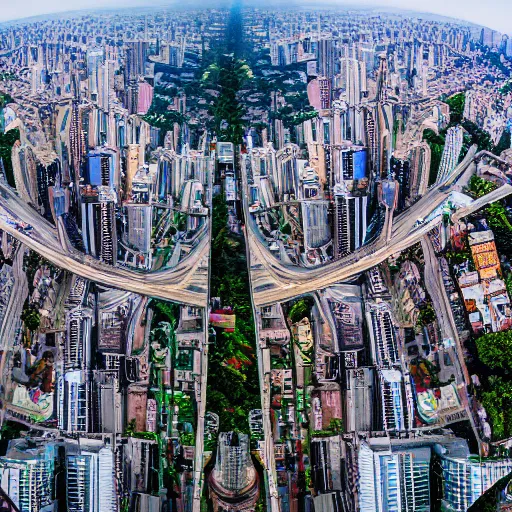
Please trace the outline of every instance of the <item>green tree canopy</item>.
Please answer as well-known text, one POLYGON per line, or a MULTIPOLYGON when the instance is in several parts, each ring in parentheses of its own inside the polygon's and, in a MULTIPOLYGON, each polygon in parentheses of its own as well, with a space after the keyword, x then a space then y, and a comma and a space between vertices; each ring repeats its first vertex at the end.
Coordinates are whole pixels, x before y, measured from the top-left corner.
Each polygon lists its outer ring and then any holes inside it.
POLYGON ((508 370, 512 369, 512 331, 501 331, 503 332, 488 333, 483 335, 476 340, 478 355, 482 363, 492 369, 497 369, 508 370))
POLYGON ((487 413, 492 429, 492 436, 493 440, 498 440, 512 437, 512 382, 499 377, 490 377, 488 389, 482 393, 481 402, 487 413))

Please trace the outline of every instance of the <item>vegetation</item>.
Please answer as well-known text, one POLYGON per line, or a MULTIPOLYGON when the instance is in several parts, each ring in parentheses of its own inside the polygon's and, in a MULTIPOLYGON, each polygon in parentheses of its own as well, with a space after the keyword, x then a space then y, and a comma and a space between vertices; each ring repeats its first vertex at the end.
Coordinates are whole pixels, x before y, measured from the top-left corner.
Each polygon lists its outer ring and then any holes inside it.
POLYGON ((476 143, 478 151, 484 150, 489 151, 494 153, 496 150, 491 138, 490 134, 486 131, 480 128, 473 122, 468 120, 464 120, 461 124, 463 128, 467 131, 469 137, 467 140, 466 148, 470 148, 468 147, 476 143))
POLYGON ((480 361, 486 365, 489 369, 512 370, 512 331, 501 331, 503 332, 488 333, 483 335, 476 340, 477 349, 480 361))
POLYGON ((167 322, 174 325, 179 315, 179 306, 174 303, 158 299, 152 298, 150 306, 153 312, 152 323, 152 329, 156 328, 161 322, 167 322))
POLYGON ((211 297, 220 297, 224 306, 232 305, 237 316, 235 331, 231 333, 218 329, 216 333, 215 345, 211 345, 209 356, 209 368, 207 402, 207 410, 218 413, 220 422, 220 431, 236 430, 248 434, 248 413, 252 409, 261 407, 258 375, 254 352, 255 348, 255 329, 250 299, 249 280, 245 251, 245 244, 243 238, 233 235, 227 227, 227 208, 223 196, 216 196, 213 201, 212 234, 211 297))
POLYGON ((434 131, 430 129, 426 129, 423 133, 423 140, 427 142, 431 150, 431 157, 429 175, 429 185, 433 184, 436 181, 440 165, 445 142, 444 136, 438 135, 434 131))
POLYGON ((211 103, 208 110, 213 119, 213 129, 219 140, 232 142, 236 144, 241 144, 243 140, 243 118, 245 114, 245 108, 239 100, 239 92, 253 77, 252 71, 246 61, 235 58, 231 55, 225 55, 220 57, 218 62, 214 62, 205 70, 201 79, 201 86, 205 92, 212 91, 209 95, 215 98, 211 103))
POLYGON ((38 330, 40 323, 41 318, 38 309, 32 306, 30 306, 23 309, 21 316, 21 320, 23 321, 25 326, 29 331, 34 332, 38 330))
POLYGON ((7 133, 0 133, 0 169, 2 162, 6 178, 9 184, 13 187, 15 187, 15 183, 13 171, 11 153, 12 155, 12 149, 15 143, 15 142, 19 140, 20 134, 18 129, 8 131, 7 133))
POLYGON ((510 272, 506 274, 504 280, 509 297, 512 297, 512 272, 511 274, 510 272))
POLYGON ((484 390, 481 395, 480 402, 485 409, 492 427, 493 439, 497 440, 512 437, 512 381, 509 376, 512 369, 512 331, 504 331, 503 332, 489 333, 483 335, 475 340, 479 359, 485 365, 483 369, 484 379, 484 390), (486 379, 485 373, 489 375, 486 379))
POLYGON ((501 137, 498 143, 495 147, 494 149, 494 153, 499 156, 504 151, 507 149, 511 148, 511 134, 509 130, 505 129, 503 132, 501 137))
POLYGON ((183 114, 173 109, 170 109, 170 102, 163 98, 157 95, 154 95, 152 103, 146 115, 141 118, 152 126, 153 126, 161 130, 160 135, 160 142, 162 143, 166 133, 175 129, 174 128, 175 124, 182 125, 186 119, 183 114))
POLYGON ((181 445, 186 446, 195 446, 195 437, 194 433, 187 433, 183 432, 181 433, 180 434, 180 441, 181 445))
POLYGON ((313 300, 310 296, 305 298, 302 298, 295 302, 290 309, 288 315, 292 323, 300 322, 305 317, 310 318, 310 311, 313 305, 313 300))
POLYGON ((499 254, 506 256, 510 260, 512 257, 512 238, 510 230, 506 227, 500 225, 496 225, 491 229, 493 230, 496 246, 499 254))
POLYGON ((291 104, 287 104, 272 114, 271 118, 282 120, 285 127, 287 128, 291 128, 300 124, 307 120, 317 118, 319 113, 309 104, 301 105, 297 108, 291 104))
POLYGON ((338 418, 331 418, 330 423, 328 429, 321 430, 312 432, 312 437, 326 437, 343 434, 344 430, 343 423, 342 419, 338 418))
POLYGON ((488 389, 482 393, 480 402, 486 411, 492 427, 493 437, 496 440, 512 437, 512 382, 501 377, 494 376, 489 378, 489 382, 488 389))
POLYGON ((482 52, 482 56, 477 57, 477 61, 480 65, 484 63, 488 66, 491 66, 496 68, 502 72, 506 77, 510 77, 510 71, 508 67, 504 65, 501 61, 501 53, 494 51, 490 48, 486 46, 480 45, 476 45, 482 52))
POLYGON ((484 179, 476 175, 472 175, 469 182, 468 187, 468 193, 475 198, 479 198, 489 193, 498 188, 498 186, 493 182, 484 179))
POLYGON ((503 150, 510 147, 510 134, 506 129, 497 145, 494 145, 490 134, 486 131, 482 129, 475 123, 463 117, 465 102, 465 93, 461 92, 447 98, 441 97, 442 101, 448 104, 450 108, 450 121, 448 125, 437 134, 433 130, 427 129, 423 132, 423 140, 427 142, 431 150, 431 159, 429 175, 429 185, 433 184, 436 180, 444 148, 446 135, 449 128, 454 126, 459 125, 465 130, 462 150, 458 161, 463 159, 472 145, 476 145, 478 151, 485 150, 500 155, 503 150))
POLYGON ((435 321, 436 317, 435 311, 431 303, 429 302, 422 308, 420 310, 418 317, 418 326, 424 326, 432 323, 435 321))
POLYGON ((0 431, 0 436, 3 441, 6 441, 21 438, 22 432, 26 432, 30 429, 23 424, 8 420, 4 422, 0 431))
POLYGON ((450 124, 459 124, 462 122, 465 105, 465 92, 460 92, 449 97, 444 101, 450 106, 450 124))
POLYGON ((0 108, 4 107, 6 104, 13 103, 14 101, 13 97, 7 93, 0 93, 0 108))
POLYGON ((463 250, 448 250, 445 252, 445 256, 449 261, 451 265, 459 265, 471 260, 472 256, 468 249, 463 250))
POLYGON ((503 95, 505 95, 511 92, 512 92, 512 80, 508 79, 499 90, 499 92, 503 95))
POLYGON ((489 225, 492 228, 501 228, 512 232, 512 225, 509 220, 507 215, 507 211, 504 206, 502 202, 497 201, 490 204, 486 207, 485 211, 485 215, 489 225))
POLYGON ((136 421, 133 417, 128 423, 123 434, 126 437, 131 437, 143 439, 153 440, 157 440, 159 438, 155 432, 140 432, 136 431, 136 421))
POLYGON ((0 81, 5 81, 14 80, 18 78, 14 73, 8 72, 1 72, 0 75, 0 81))

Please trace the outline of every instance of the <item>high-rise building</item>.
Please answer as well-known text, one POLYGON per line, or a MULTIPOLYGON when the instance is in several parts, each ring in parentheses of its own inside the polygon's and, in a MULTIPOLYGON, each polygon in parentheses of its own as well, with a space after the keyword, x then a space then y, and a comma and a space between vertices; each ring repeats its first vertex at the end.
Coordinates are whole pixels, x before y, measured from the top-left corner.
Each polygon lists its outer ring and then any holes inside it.
POLYGON ((410 194, 410 165, 408 160, 391 157, 391 171, 393 172, 395 180, 398 182, 399 187, 398 194, 398 198, 396 210, 401 212, 406 206, 406 201, 410 194))
POLYGON ((144 493, 150 494, 154 492, 158 492, 158 476, 153 469, 158 466, 158 444, 153 440, 129 438, 123 450, 127 467, 126 484, 127 488, 132 492, 144 493))
POLYGON ((405 394, 403 377, 401 372, 396 369, 380 369, 379 374, 380 392, 382 415, 382 426, 384 431, 402 431, 409 427, 405 399, 405 394))
POLYGON ((53 221, 49 195, 49 188, 55 185, 56 181, 56 177, 60 170, 60 163, 58 159, 56 159, 50 163, 38 162, 36 166, 37 173, 38 195, 38 201, 42 215, 48 220, 53 221))
POLYGON ((102 48, 92 48, 87 50, 87 66, 89 99, 94 102, 98 101, 99 94, 102 88, 100 81, 100 69, 104 61, 104 53, 102 48))
POLYGON ((1 477, 0 486, 8 495, 12 501, 18 508, 20 512, 38 512, 49 509, 45 507, 52 507, 54 490, 55 445, 46 441, 42 444, 36 440, 26 439, 18 439, 10 442, 6 455, 0 458, 0 473, 1 477))
POLYGON ((430 469, 431 449, 427 446, 413 446, 390 444, 388 438, 381 439, 377 438, 361 444, 358 457, 359 479, 359 511, 364 512, 406 511, 425 512, 430 511, 430 469))
POLYGON ((239 434, 234 432, 220 433, 217 454, 216 466, 214 471, 216 480, 225 488, 231 491, 237 491, 242 489, 248 485, 250 477, 250 470, 251 464, 249 456, 249 451, 248 436, 245 434, 239 434))
POLYGON ((512 459, 488 459, 470 455, 467 442, 462 440, 458 443, 447 446, 441 445, 434 446, 440 458, 443 477, 443 504, 448 511, 459 512, 465 511, 488 489, 500 479, 512 473, 512 459))
POLYGON ((438 172, 437 180, 438 184, 448 178, 457 165, 463 144, 463 128, 460 126, 449 127, 447 132, 445 144, 438 172))
POLYGON ((335 216, 334 221, 334 256, 336 260, 348 254, 349 254, 363 245, 367 229, 367 214, 368 196, 352 196, 341 194, 336 194, 334 201, 334 212, 335 216))
POLYGON ((320 97, 320 103, 321 109, 326 110, 330 109, 331 105, 331 80, 326 77, 319 77, 318 80, 319 89, 320 97))
POLYGON ((326 246, 331 241, 331 232, 328 220, 329 215, 328 212, 329 206, 327 201, 303 201, 301 204, 301 210, 303 221, 304 243, 305 250, 316 249, 326 246))
POLYGON ((370 328, 370 335, 372 340, 371 347, 374 352, 373 357, 376 363, 381 367, 391 367, 399 362, 397 336, 389 308, 384 302, 377 304, 370 304, 367 314, 370 328))
POLYGON ((152 206, 148 205, 142 205, 128 204, 125 206, 126 216, 126 228, 127 241, 130 247, 140 252, 145 261, 145 266, 150 265, 151 242, 152 222, 152 206))
POLYGON ((337 51, 335 45, 335 39, 330 39, 323 38, 318 41, 317 49, 318 69, 319 75, 324 76, 328 78, 332 78, 336 71, 335 63, 336 59, 337 51))
POLYGON ((509 37, 506 41, 506 46, 505 53, 508 58, 511 58, 512 56, 512 37, 509 37))
POLYGON ((83 374, 80 370, 74 370, 66 373, 58 378, 57 383, 57 409, 58 425, 61 430, 71 433, 82 432, 89 432, 91 426, 90 393, 90 387, 83 374))
POLYGON ((149 53, 149 43, 145 41, 134 41, 126 43, 126 73, 129 80, 138 78, 145 75, 146 63, 149 53))
POLYGON ((80 449, 78 453, 67 455, 66 462, 67 484, 67 504, 69 512, 113 512, 117 510, 114 486, 114 460, 112 451, 109 447, 102 445, 98 447, 88 447, 80 449))
POLYGON ((209 479, 210 483, 210 490, 215 510, 230 510, 233 499, 236 499, 237 509, 242 512, 253 510, 259 494, 258 487, 258 475, 250 458, 249 449, 249 435, 235 432, 224 432, 219 434, 218 441, 216 463, 209 479))
POLYGON ((345 57, 341 59, 340 66, 340 77, 338 81, 338 85, 345 100, 349 106, 355 106, 360 104, 362 98, 367 92, 366 70, 366 66, 365 62, 352 58, 345 57))

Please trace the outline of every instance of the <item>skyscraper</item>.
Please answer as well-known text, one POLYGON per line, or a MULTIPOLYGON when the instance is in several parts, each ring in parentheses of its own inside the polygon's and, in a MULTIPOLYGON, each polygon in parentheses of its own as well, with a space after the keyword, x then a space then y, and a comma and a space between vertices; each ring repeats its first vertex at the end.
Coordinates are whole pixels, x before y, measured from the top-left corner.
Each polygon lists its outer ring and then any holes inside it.
POLYGON ((1 487, 9 496, 20 512, 38 512, 53 504, 54 487, 55 445, 47 442, 42 443, 36 440, 26 439, 19 439, 10 442, 6 456, 0 458, 1 487))
POLYGON ((335 259, 338 259, 354 251, 363 245, 367 228, 367 214, 368 196, 350 196, 336 193, 334 201, 335 210, 334 229, 335 259))
POLYGON ((117 509, 115 500, 114 483, 114 463, 112 451, 109 447, 104 445, 100 447, 96 446, 79 449, 78 453, 71 453, 67 455, 66 463, 67 481, 67 504, 69 512, 113 512, 117 509))
POLYGON ((431 449, 426 446, 412 446, 392 444, 386 439, 372 439, 370 443, 364 442, 360 445, 358 462, 359 470, 359 511, 364 512, 407 511, 422 512, 430 511, 430 469, 431 449))
POLYGON ((462 512, 467 510, 481 495, 501 478, 509 474, 512 470, 512 459, 500 459, 492 458, 488 459, 470 455, 467 442, 461 440, 459 443, 447 446, 441 445, 434 446, 440 458, 443 476, 443 503, 447 511, 462 512))
POLYGON ((102 48, 92 48, 87 50, 87 66, 89 99, 94 102, 98 101, 99 94, 101 90, 100 77, 100 68, 104 61, 104 53, 102 48))

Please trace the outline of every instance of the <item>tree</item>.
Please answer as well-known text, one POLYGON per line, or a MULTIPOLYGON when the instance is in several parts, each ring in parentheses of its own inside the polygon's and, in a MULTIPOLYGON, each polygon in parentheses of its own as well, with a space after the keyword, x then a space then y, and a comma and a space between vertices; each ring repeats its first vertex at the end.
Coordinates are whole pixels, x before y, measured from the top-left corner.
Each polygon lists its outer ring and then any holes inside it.
POLYGON ((230 232, 227 226, 228 213, 225 199, 221 196, 216 196, 213 201, 212 228, 211 297, 220 297, 224 306, 231 305, 236 315, 236 327, 234 332, 227 332, 217 328, 215 344, 211 346, 209 354, 209 373, 207 395, 207 409, 219 415, 220 431, 227 431, 235 429, 245 433, 249 433, 248 416, 249 410, 261 407, 261 401, 255 356, 255 327, 252 312, 244 239, 230 232))
POLYGON ((488 390, 482 393, 481 402, 487 413, 492 429, 492 439, 497 440, 512 437, 512 382, 499 377, 494 376, 489 378, 488 390))
POLYGON ((340 434, 344 432, 343 421, 342 419, 338 418, 331 418, 329 426, 329 429, 336 433, 340 434))
POLYGON ((436 134, 433 130, 427 129, 423 133, 423 140, 427 142, 431 150, 431 156, 429 174, 429 185, 433 184, 436 181, 441 160, 443 152, 445 141, 444 136, 436 134))
POLYGON ((472 175, 470 179, 468 186, 468 192, 477 199, 489 193, 498 188, 498 186, 493 182, 484 179, 476 175, 472 175))
POLYGON ((477 338, 476 342, 478 354, 480 361, 491 369, 512 370, 512 331, 501 331, 503 332, 488 333, 477 338))
POLYGON ((289 311, 288 315, 292 323, 295 323, 300 321, 307 316, 309 319, 311 309, 313 304, 313 301, 311 297, 306 298, 302 298, 293 304, 289 311))
POLYGON ((499 156, 504 151, 510 148, 511 146, 511 135, 510 131, 507 129, 503 131, 503 132, 498 143, 495 147, 493 151, 495 154, 499 156))
POLYGON ((157 327, 159 323, 163 322, 167 322, 174 326, 175 326, 177 318, 179 314, 178 310, 179 306, 176 304, 166 301, 158 299, 152 298, 150 304, 150 306, 153 312, 152 325, 153 328, 157 327))
POLYGON ((491 228, 504 228, 512 232, 512 226, 508 218, 506 209, 502 203, 498 201, 496 201, 487 206, 485 211, 488 223, 491 228))
POLYGON ((7 133, 0 133, 0 160, 3 164, 7 181, 13 187, 17 186, 14 179, 11 154, 12 154, 12 149, 16 141, 19 141, 20 133, 18 129, 8 131, 7 133))
POLYGON ((435 311, 431 303, 427 303, 422 309, 421 307, 418 317, 418 325, 424 326, 434 322, 436 318, 435 311))
POLYGON ((195 446, 195 435, 192 433, 181 432, 183 433, 180 433, 180 441, 181 445, 186 446, 195 446))
POLYGON ((22 321, 24 322, 25 326, 28 330, 32 332, 37 331, 40 325, 40 315, 38 310, 32 307, 23 310, 21 317, 22 321))
POLYGON ((464 110, 465 104, 465 92, 460 92, 448 98, 445 102, 449 105, 450 109, 450 124, 457 124, 461 122, 463 117, 464 110))

